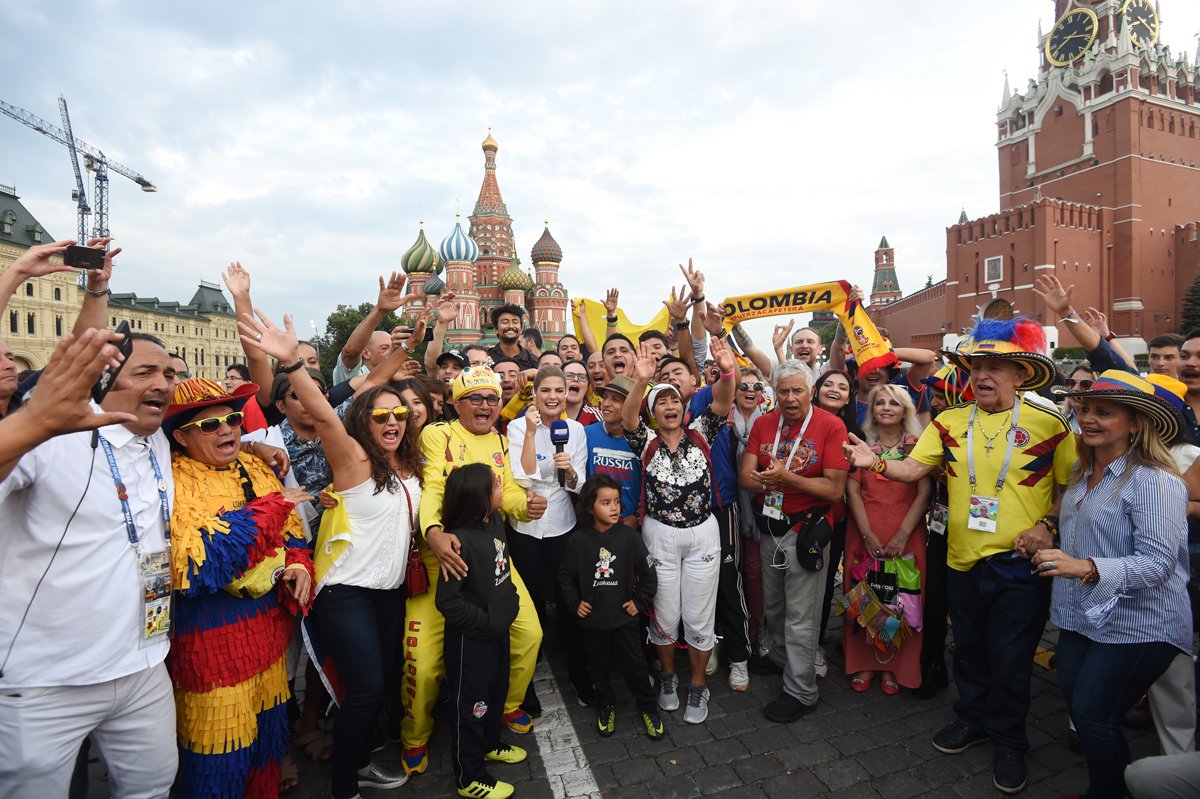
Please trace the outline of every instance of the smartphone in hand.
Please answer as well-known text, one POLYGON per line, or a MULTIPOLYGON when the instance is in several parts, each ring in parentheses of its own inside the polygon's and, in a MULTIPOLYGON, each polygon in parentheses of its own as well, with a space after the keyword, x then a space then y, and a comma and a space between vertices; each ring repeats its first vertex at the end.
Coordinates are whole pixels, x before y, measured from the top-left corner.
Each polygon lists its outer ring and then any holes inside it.
POLYGON ((133 341, 130 335, 130 326, 128 321, 124 321, 117 327, 116 332, 124 337, 116 343, 121 356, 121 362, 115 367, 108 367, 100 376, 92 390, 92 398, 99 405, 109 392, 126 363, 132 351, 133 341))
POLYGON ((64 265, 86 270, 98 270, 103 269, 105 253, 103 249, 73 244, 68 246, 64 254, 64 265))

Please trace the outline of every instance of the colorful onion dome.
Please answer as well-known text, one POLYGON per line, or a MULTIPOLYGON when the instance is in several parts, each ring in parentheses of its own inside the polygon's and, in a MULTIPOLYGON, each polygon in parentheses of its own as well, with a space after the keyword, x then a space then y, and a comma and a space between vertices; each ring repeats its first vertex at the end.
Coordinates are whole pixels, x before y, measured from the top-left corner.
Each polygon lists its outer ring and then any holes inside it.
POLYGON ((498 149, 498 144, 492 135, 490 127, 487 136, 482 145, 482 149, 485 151, 489 151, 496 152, 498 149))
MULTIPOLYGON (((460 221, 456 221, 456 225, 453 231, 440 245, 439 252, 441 259, 446 262, 454 261, 475 263, 479 255, 479 249, 477 243, 463 231, 460 221)), ((456 214, 456 220, 461 218, 456 214)))
POLYGON ((426 281, 424 285, 424 290, 427 295, 440 295, 445 287, 444 281, 436 274, 432 274, 426 281))
POLYGON ((433 273, 438 272, 439 260, 437 253, 427 240, 423 228, 422 221, 418 237, 414 243, 401 257, 401 269, 408 274, 433 273))
POLYGON ((533 282, 526 272, 520 270, 519 259, 514 254, 509 266, 498 277, 498 285, 503 291, 514 290, 528 292, 533 286, 533 282))
POLYGON ((547 221, 545 229, 542 235, 532 248, 531 259, 533 263, 561 263, 562 257, 562 250, 560 246, 550 233, 547 221))

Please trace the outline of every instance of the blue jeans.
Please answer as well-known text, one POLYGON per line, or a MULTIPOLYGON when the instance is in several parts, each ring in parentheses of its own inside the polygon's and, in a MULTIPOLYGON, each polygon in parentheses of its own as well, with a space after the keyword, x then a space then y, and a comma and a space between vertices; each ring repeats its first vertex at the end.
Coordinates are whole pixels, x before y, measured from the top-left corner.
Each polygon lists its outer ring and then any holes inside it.
POLYGON ((1027 582, 1008 580, 998 576, 988 563, 980 561, 967 573, 948 568, 947 594, 955 644, 954 659, 954 676, 960 699, 955 708, 958 718, 975 730, 985 732, 997 746, 1023 751, 1029 748, 1025 725, 1030 703, 1030 687, 1034 655, 1048 616, 1051 590, 1050 580, 1027 582))
POLYGON ((1123 716, 1165 671, 1180 650, 1167 643, 1104 644, 1096 642, 1075 632, 1064 630, 1060 634, 1056 655, 1059 682, 1086 756, 1090 785, 1087 796, 1096 799, 1125 796, 1124 769, 1131 759, 1121 725, 1123 716))
POLYGON ((323 588, 317 596, 312 612, 317 633, 333 658, 345 688, 345 695, 339 708, 333 735, 333 756, 331 764, 332 794, 337 799, 358 794, 357 771, 371 762, 371 737, 379 711, 384 699, 385 679, 394 656, 396 639, 403 622, 404 598, 402 589, 377 590, 345 585, 331 585, 323 588))

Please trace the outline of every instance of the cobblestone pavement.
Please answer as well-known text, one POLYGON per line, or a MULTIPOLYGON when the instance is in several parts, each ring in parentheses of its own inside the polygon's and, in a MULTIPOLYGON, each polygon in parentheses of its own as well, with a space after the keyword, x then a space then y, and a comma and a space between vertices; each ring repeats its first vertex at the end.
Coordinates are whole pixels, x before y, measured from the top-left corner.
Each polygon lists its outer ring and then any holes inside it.
MULTIPOLYGON (((876 682, 865 695, 850 690, 838 646, 840 626, 833 623, 827 650, 830 676, 819 681, 820 699, 816 710, 792 725, 773 724, 760 711, 780 690, 780 677, 752 676, 750 691, 739 694, 729 691, 724 667, 711 679, 710 715, 705 725, 684 725, 681 711, 663 715, 667 736, 654 742, 644 736, 633 703, 618 680, 617 730, 613 738, 601 739, 593 732, 594 710, 578 707, 569 688, 559 695, 555 685, 569 686, 563 671, 552 677, 544 664, 538 668, 538 686, 545 710, 534 733, 506 738, 530 751, 529 760, 519 765, 494 765, 493 775, 516 784, 519 799, 561 799, 578 796, 677 798, 722 794, 722 799, 839 797, 903 799, 907 797, 1000 797, 991 782, 991 746, 979 746, 959 755, 942 755, 930 746, 933 733, 953 719, 954 686, 928 701, 916 700, 906 691, 894 698, 883 695, 876 682)), ((1054 673, 1035 664, 1029 732, 1033 749, 1028 753, 1029 787, 1021 796, 1033 799, 1083 791, 1086 781, 1082 758, 1066 745, 1067 718, 1054 673)), ((419 795, 423 799, 454 798, 450 765, 447 708, 439 705, 429 770, 394 792, 363 790, 365 799, 419 795)), ((328 768, 322 765, 297 760, 303 783, 289 796, 306 799, 328 796, 328 768)), ((1154 736, 1127 730, 1135 758, 1156 753, 1154 736)), ((376 755, 387 767, 400 768, 400 747, 392 745, 376 755)), ((108 797, 108 786, 93 763, 91 797, 108 797)), ((1050 629, 1043 644, 1052 649, 1055 635, 1050 629)), ((558 666, 562 657, 552 654, 550 660, 558 666)))

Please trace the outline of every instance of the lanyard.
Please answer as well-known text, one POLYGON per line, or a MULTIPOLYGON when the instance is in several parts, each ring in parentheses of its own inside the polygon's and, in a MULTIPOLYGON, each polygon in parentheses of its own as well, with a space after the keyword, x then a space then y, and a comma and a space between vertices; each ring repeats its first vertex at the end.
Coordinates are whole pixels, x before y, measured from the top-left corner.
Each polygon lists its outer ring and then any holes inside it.
MULTIPOLYGON (((99 441, 104 451, 117 492, 120 501, 129 540, 135 549, 139 549, 140 539, 129 504, 127 491, 119 472, 111 445, 103 436, 99 436, 99 441)), ((169 503, 164 478, 153 449, 148 448, 151 465, 157 482, 161 510, 164 526, 164 538, 169 544, 170 536, 169 530, 170 522, 169 503)))
MULTIPOLYGON (((793 442, 789 455, 784 465, 784 471, 790 471, 790 466, 802 439, 814 415, 813 406, 810 404, 809 410, 796 438, 793 442)), ((784 420, 782 410, 781 410, 777 426, 777 430, 772 448, 772 456, 778 457, 777 452, 784 420)))
MULTIPOLYGON (((1016 433, 1022 399, 1018 396, 1015 400, 1012 412, 1011 422, 1006 436, 1006 448, 1004 460, 998 475, 995 489, 997 496, 1002 489, 1010 466, 1015 444, 1016 433)), ((976 481, 974 442, 974 432, 978 408, 977 404, 973 404, 970 417, 967 439, 968 476, 972 495, 975 491, 976 481)))

